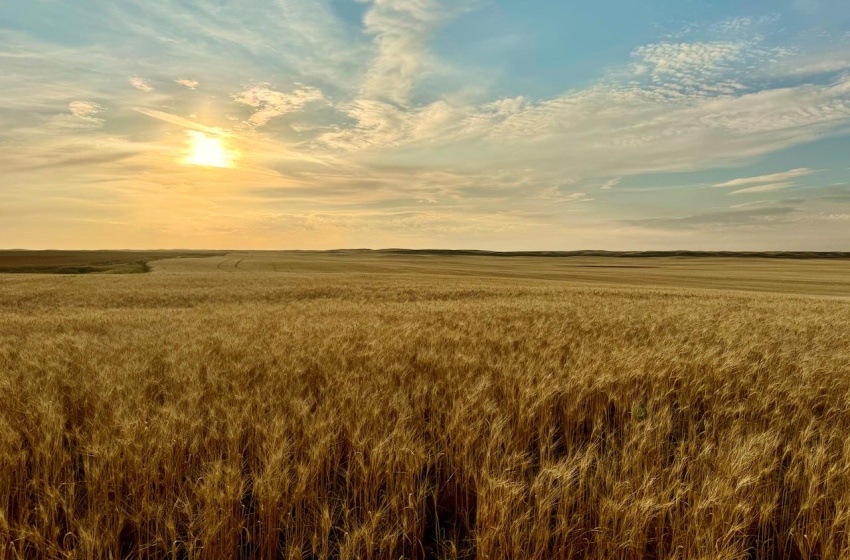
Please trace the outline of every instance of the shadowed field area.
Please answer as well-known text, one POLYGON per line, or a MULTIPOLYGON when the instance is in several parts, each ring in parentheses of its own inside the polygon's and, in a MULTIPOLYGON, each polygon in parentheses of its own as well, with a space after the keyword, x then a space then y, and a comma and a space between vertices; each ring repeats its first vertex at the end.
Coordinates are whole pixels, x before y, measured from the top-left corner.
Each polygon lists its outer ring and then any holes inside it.
POLYGON ((7 558, 507 559, 813 559, 850 557, 850 306, 847 261, 525 257, 236 253, 209 258, 154 261, 150 275, 0 276, 0 556, 7 558))
POLYGON ((108 273, 114 274, 129 273, 141 273, 150 271, 147 263, 160 259, 168 258, 197 257, 222 255, 222 252, 191 251, 46 251, 0 250, 0 273, 77 274, 108 273))

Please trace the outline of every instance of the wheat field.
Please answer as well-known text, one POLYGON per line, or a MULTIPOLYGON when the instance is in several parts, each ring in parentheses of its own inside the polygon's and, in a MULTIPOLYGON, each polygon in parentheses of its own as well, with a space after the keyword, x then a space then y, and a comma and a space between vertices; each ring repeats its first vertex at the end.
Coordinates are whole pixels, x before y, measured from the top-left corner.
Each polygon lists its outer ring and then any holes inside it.
POLYGON ((1 558, 358 559, 529 559, 662 560, 842 559, 850 557, 850 269, 848 261, 585 260, 533 259, 504 261, 440 258, 250 254, 153 262, 152 274, 64 276, 0 275, 0 554, 1 558))

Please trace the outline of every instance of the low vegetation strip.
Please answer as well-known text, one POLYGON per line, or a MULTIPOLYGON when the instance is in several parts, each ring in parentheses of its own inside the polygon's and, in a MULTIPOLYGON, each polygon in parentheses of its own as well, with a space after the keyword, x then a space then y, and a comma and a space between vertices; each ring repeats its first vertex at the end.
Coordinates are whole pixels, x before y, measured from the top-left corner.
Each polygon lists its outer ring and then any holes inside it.
POLYGON ((850 297, 850 260, 832 259, 789 259, 690 257, 646 257, 628 258, 576 256, 565 258, 531 257, 511 258, 502 256, 455 254, 450 255, 422 254, 401 254, 371 251, 302 252, 295 251, 230 253, 223 257, 195 259, 166 259, 152 262, 151 266, 155 273, 179 274, 219 273, 309 275, 328 274, 394 276, 409 276, 414 280, 422 276, 443 276, 447 278, 511 278, 531 281, 544 280, 591 286, 628 286, 656 288, 705 288, 719 290, 737 290, 823 296, 850 297))
POLYGON ((2 250, 0 254, 0 273, 74 274, 110 273, 114 274, 129 273, 144 273, 150 270, 147 263, 154 260, 175 258, 216 256, 224 253, 200 251, 191 252, 169 251, 46 251, 2 250))
POLYGON ((11 558, 502 559, 813 559, 850 557, 850 304, 835 299, 642 288, 588 288, 553 282, 468 277, 235 274, 200 274, 57 278, 0 277, 0 556, 11 558))

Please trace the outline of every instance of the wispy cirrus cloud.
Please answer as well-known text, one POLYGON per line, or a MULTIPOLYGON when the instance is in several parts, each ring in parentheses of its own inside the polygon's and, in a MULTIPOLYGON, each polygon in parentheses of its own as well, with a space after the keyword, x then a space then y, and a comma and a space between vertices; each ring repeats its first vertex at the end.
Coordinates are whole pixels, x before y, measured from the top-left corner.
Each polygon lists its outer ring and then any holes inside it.
POLYGON ((797 168, 785 172, 756 176, 735 179, 714 185, 715 188, 735 188, 736 190, 730 191, 728 195, 735 195, 759 193, 768 193, 783 190, 797 185, 796 179, 808 176, 814 172, 808 168, 797 168))
POLYGON ((199 84, 199 82, 195 80, 185 79, 178 79, 174 81, 180 85, 193 90, 197 88, 199 84))
POLYGON ((812 170, 808 168, 799 168, 784 172, 758 176, 741 178, 728 181, 713 186, 718 188, 733 187, 737 187, 767 183, 783 182, 807 176, 811 174, 812 170))
POLYGON ((745 188, 736 190, 729 193, 731 195, 735 195, 772 192, 786 189, 795 185, 793 182, 777 182, 775 183, 769 183, 745 188))

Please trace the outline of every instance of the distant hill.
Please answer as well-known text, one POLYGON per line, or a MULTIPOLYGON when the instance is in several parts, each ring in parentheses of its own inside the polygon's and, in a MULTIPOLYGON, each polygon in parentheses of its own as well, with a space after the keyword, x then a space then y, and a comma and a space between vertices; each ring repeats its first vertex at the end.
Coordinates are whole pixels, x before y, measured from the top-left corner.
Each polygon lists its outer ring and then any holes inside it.
POLYGON ((454 256, 555 257, 559 258, 568 257, 601 257, 624 258, 658 257, 719 258, 763 258, 786 259, 850 259, 850 252, 819 252, 785 251, 756 252, 736 251, 615 251, 593 250, 563 251, 508 251, 504 252, 480 250, 414 249, 390 248, 377 250, 365 249, 349 249, 325 251, 314 251, 318 253, 367 253, 380 254, 454 256))

